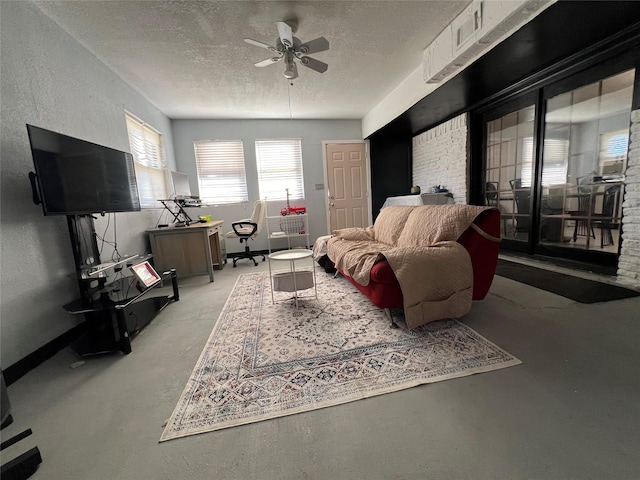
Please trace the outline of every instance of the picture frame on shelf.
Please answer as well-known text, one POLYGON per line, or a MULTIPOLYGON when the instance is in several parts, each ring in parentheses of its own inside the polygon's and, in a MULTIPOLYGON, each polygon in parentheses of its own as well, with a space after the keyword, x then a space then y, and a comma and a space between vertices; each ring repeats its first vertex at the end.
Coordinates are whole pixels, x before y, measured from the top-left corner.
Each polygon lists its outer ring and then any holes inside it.
POLYGON ((148 288, 152 286, 161 280, 160 276, 153 267, 148 261, 144 261, 131 267, 131 269, 135 275, 138 279, 140 283, 143 288, 148 288))

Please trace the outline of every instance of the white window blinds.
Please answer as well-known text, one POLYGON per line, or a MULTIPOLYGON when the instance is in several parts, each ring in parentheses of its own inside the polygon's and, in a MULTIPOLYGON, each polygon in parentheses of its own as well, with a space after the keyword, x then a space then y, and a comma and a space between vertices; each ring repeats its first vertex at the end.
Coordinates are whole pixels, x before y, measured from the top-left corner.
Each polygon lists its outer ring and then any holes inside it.
POLYGON ((205 140, 194 142, 194 146, 197 169, 200 199, 205 203, 212 204, 226 204, 248 202, 248 197, 245 168, 243 144, 241 140, 205 140))
MULTIPOLYGON (((542 182, 543 186, 565 184, 567 181, 568 157, 569 153, 569 141, 560 139, 544 139, 543 161, 542 182)), ((527 137, 523 139, 522 172, 522 187, 530 187, 531 185, 533 158, 533 137, 527 137)))
POLYGON ((147 208, 162 207, 157 200, 167 198, 167 178, 165 154, 161 135, 153 129, 129 115, 125 115, 131 152, 133 156, 141 208, 147 208))
POLYGON ((270 200, 286 200, 286 188, 289 192, 290 199, 305 199, 302 158, 301 139, 270 139, 268 140, 256 140, 256 157, 258 174, 260 197, 270 200))

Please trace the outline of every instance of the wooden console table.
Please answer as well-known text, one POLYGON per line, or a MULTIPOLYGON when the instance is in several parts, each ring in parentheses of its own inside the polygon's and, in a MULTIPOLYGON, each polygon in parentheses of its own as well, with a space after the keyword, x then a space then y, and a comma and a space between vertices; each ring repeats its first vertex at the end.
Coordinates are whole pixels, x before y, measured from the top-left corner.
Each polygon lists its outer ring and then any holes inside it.
POLYGON ((214 281, 213 270, 215 266, 221 269, 226 262, 226 251, 222 229, 223 221, 220 220, 202 223, 194 223, 187 226, 172 226, 147 230, 150 242, 156 270, 161 271, 171 268, 175 269, 180 279, 189 276, 208 274, 210 281, 214 281))

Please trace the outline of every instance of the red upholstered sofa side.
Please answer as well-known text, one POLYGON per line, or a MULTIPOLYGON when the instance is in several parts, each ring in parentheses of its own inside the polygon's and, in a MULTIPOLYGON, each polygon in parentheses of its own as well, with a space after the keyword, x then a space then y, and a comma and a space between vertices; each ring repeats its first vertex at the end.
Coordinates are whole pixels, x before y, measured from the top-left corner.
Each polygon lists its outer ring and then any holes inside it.
MULTIPOLYGON (((474 281, 473 286, 473 300, 481 300, 485 298, 491 286, 498 262, 498 255, 500 247, 500 242, 489 240, 472 228, 468 228, 457 241, 466 248, 470 255, 472 264, 474 281)), ((500 238, 500 212, 496 209, 483 211, 474 222, 483 232, 495 238, 500 238)))
MULTIPOLYGON (((470 255, 473 269, 473 300, 481 300, 485 298, 490 288, 496 270, 500 243, 485 238, 470 226, 457 241, 466 248, 470 255)), ((367 286, 363 286, 354 281, 351 277, 344 275, 354 286, 370 299, 373 304, 380 308, 403 308, 403 298, 399 283, 387 261, 384 259, 377 262, 373 267, 370 273, 370 281, 367 286)), ((473 222, 484 232, 499 239, 500 233, 500 213, 496 208, 482 212, 473 222)))

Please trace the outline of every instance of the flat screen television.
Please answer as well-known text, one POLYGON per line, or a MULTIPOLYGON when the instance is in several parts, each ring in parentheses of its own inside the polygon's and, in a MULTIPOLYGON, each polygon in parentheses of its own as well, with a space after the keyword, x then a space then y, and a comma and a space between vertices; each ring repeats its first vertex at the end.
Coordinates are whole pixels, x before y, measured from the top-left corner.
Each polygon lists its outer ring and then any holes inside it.
POLYGON ((45 215, 77 215, 101 213, 140 211, 140 204, 132 154, 43 129, 32 125, 27 125, 35 171, 35 175, 30 175, 34 192, 34 199, 39 198, 45 215))

